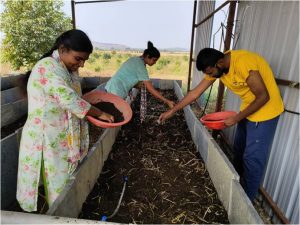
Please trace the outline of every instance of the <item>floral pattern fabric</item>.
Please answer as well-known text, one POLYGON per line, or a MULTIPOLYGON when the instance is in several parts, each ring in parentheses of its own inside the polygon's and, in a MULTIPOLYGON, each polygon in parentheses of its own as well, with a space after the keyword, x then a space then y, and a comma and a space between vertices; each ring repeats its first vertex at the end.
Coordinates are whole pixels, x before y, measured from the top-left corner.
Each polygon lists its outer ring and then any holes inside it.
POLYGON ((76 73, 69 73, 64 64, 60 62, 58 52, 54 51, 52 57, 48 57, 41 60, 34 67, 29 78, 27 87, 28 93, 28 117, 23 129, 20 145, 17 188, 17 198, 22 209, 29 212, 37 210, 38 186, 40 178, 42 160, 43 160, 46 184, 48 192, 49 208, 61 192, 80 161, 85 157, 88 151, 89 140, 88 135, 88 124, 84 118, 91 106, 90 104, 81 98, 81 89, 79 80, 76 73))

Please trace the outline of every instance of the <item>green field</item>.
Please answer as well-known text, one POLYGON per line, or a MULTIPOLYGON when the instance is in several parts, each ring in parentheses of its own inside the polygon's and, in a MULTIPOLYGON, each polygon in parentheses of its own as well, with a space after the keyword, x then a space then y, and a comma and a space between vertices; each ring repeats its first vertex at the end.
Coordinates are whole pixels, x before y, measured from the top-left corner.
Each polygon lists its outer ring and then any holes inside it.
MULTIPOLYGON (((95 50, 90 56, 88 61, 85 62, 85 67, 81 69, 81 73, 88 75, 101 75, 108 76, 112 75, 116 72, 123 62, 124 62, 129 58, 133 56, 138 56, 142 55, 142 52, 114 51, 105 51, 95 50)), ((158 77, 167 76, 175 76, 182 77, 187 76, 188 72, 188 64, 189 62, 188 53, 166 53, 162 52, 161 56, 155 65, 151 67, 147 67, 149 72, 150 76, 160 76, 158 77)))
MULTIPOLYGON (((113 75, 127 59, 133 56, 138 56, 142 55, 142 52, 134 51, 112 51, 94 50, 85 64, 84 68, 80 68, 80 76, 88 77, 89 76, 94 76, 109 77, 113 75)), ((155 65, 151 67, 147 66, 150 78, 155 78, 175 80, 182 80, 184 88, 185 90, 188 77, 188 70, 189 60, 188 53, 181 53, 161 52, 161 56, 155 65)))

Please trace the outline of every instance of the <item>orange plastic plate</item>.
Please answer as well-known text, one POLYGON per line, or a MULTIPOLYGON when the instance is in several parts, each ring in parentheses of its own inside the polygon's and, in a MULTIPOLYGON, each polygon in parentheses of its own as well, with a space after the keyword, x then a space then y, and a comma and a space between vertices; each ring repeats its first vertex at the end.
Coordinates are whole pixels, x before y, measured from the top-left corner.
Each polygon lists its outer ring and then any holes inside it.
POLYGON ((121 126, 127 123, 131 120, 132 116, 132 110, 129 104, 124 100, 118 96, 113 94, 98 90, 94 90, 83 95, 83 99, 87 101, 92 104, 95 104, 102 101, 109 102, 113 103, 118 110, 123 113, 124 119, 124 121, 116 123, 110 123, 99 120, 91 116, 87 116, 87 119, 92 123, 97 126, 104 128, 111 128, 121 126))
POLYGON ((220 130, 226 128, 225 123, 224 125, 224 120, 228 118, 237 114, 237 112, 233 111, 225 111, 221 112, 217 112, 209 114, 206 115, 201 118, 200 119, 200 120, 207 128, 215 130, 220 130))

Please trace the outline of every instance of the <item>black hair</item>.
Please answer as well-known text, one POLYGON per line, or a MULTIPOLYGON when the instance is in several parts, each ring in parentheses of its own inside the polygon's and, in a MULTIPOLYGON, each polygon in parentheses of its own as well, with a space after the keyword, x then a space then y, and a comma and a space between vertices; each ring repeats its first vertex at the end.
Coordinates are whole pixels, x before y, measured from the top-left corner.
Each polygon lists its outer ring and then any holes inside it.
POLYGON ((160 53, 158 49, 154 47, 152 42, 150 41, 148 41, 147 45, 147 49, 144 50, 143 57, 146 57, 148 55, 149 58, 154 58, 152 57, 158 58, 160 57, 160 53))
POLYGON ((77 29, 73 29, 65 32, 60 35, 56 40, 54 44, 50 50, 41 57, 41 59, 52 55, 53 51, 57 49, 62 45, 69 50, 72 50, 80 52, 92 53, 93 49, 92 43, 91 42, 89 38, 83 31, 77 29))
POLYGON ((219 59, 224 58, 224 54, 221 52, 215 49, 211 48, 203 48, 199 53, 197 57, 196 64, 196 66, 199 71, 204 71, 208 67, 214 67, 218 61, 219 59))

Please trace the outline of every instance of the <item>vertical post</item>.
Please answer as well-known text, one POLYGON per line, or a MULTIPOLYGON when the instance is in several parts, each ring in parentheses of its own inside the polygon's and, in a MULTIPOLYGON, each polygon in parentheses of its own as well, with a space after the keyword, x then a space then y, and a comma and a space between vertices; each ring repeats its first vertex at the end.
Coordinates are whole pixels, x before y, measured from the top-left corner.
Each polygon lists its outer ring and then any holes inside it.
MULTIPOLYGON (((224 52, 230 49, 231 39, 234 21, 236 5, 236 1, 231 1, 229 7, 229 15, 227 21, 227 28, 226 32, 224 48, 224 52)), ((217 112, 221 111, 222 107, 223 98, 224 94, 224 89, 225 91, 224 85, 221 81, 219 84, 218 90, 217 101, 216 105, 215 112, 217 112)))
POLYGON ((191 76, 191 74, 193 58, 194 39, 194 32, 196 27, 195 24, 196 16, 197 4, 197 0, 194 1, 193 17, 192 26, 191 43, 190 49, 189 66, 188 78, 187 87, 187 92, 191 91, 190 90, 191 76))
POLYGON ((75 12, 75 1, 73 0, 71 0, 71 4, 72 16, 72 21, 73 29, 76 29, 75 12))

